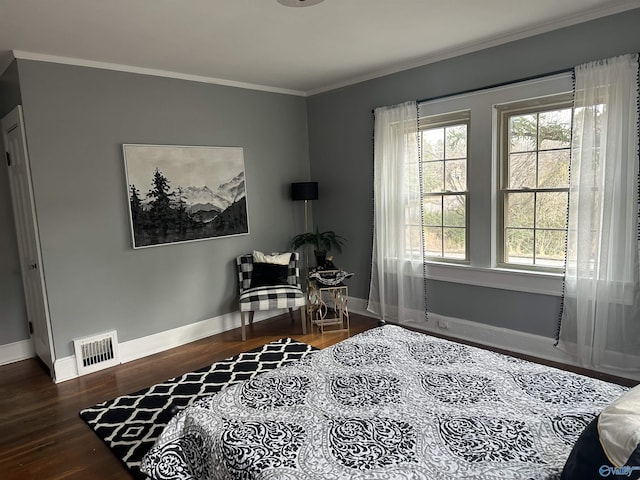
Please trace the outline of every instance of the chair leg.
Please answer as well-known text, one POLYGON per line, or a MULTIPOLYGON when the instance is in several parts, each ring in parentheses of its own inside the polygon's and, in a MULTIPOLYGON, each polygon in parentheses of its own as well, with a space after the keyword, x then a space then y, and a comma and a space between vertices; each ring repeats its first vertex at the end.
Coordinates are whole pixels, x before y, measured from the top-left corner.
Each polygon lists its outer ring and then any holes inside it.
POLYGON ((245 341, 246 339, 245 320, 245 312, 241 311, 241 335, 242 341, 245 341))
POLYGON ((301 320, 302 324, 302 333, 305 334, 307 333, 307 329, 306 310, 306 306, 301 306, 303 307, 300 307, 301 320))
POLYGON ((253 324, 254 316, 254 311, 250 311, 249 314, 249 324, 251 325, 253 324))
POLYGON ((295 320, 293 314, 293 308, 288 308, 290 317, 291 319, 291 323, 293 324, 295 320))

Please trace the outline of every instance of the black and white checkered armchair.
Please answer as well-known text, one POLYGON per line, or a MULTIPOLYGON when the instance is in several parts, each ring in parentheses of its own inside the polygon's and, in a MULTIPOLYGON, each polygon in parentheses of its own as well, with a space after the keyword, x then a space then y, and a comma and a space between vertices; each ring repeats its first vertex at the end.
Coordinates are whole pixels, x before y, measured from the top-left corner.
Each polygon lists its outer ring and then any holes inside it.
MULTIPOLYGON (((299 253, 287 253, 291 256, 288 264, 282 265, 254 261, 254 254, 246 254, 238 256, 236 260, 239 283, 239 303, 241 315, 241 323, 242 341, 246 340, 245 321, 245 314, 249 312, 249 324, 253 322, 254 311, 259 311, 288 308, 292 321, 293 321, 293 308, 299 308, 302 322, 302 332, 306 335, 306 318, 305 313, 306 297, 301 287, 299 269, 299 253)), ((280 257, 285 254, 274 255, 280 257)))

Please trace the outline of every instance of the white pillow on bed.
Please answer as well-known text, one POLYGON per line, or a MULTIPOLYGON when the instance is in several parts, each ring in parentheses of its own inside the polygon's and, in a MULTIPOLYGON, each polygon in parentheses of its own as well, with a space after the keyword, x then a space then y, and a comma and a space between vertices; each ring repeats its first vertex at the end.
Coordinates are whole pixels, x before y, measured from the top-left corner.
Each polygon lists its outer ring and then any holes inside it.
POLYGON ((285 253, 279 254, 275 253, 271 254, 266 254, 262 252, 254 250, 252 256, 253 254, 253 263, 265 263, 279 265, 288 265, 291 259, 291 253, 285 253))
POLYGON ((628 391, 604 409, 584 430, 574 446, 568 458, 562 473, 561 480, 576 480, 609 478, 614 479, 622 478, 633 479, 640 479, 640 384, 628 391))
POLYGON ((640 444, 640 386, 636 386, 624 394, 600 413, 598 424, 598 429, 600 440, 606 455, 614 465, 622 466, 627 464, 628 460, 640 444))

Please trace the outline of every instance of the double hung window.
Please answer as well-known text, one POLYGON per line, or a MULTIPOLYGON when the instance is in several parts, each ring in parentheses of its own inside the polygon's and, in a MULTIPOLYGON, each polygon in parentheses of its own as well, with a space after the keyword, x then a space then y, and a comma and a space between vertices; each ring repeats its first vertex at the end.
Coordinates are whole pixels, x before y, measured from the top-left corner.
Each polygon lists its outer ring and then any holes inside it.
POLYGON ((419 133, 421 166, 422 170, 422 210, 424 231, 425 253, 426 258, 443 261, 462 262, 468 261, 468 200, 467 175, 469 112, 463 112, 455 114, 435 116, 421 119, 419 133))
POLYGON ((552 271, 563 269, 565 257, 571 140, 572 106, 570 99, 556 97, 537 101, 534 105, 512 104, 499 108, 500 155, 499 240, 498 261, 502 266, 552 271))

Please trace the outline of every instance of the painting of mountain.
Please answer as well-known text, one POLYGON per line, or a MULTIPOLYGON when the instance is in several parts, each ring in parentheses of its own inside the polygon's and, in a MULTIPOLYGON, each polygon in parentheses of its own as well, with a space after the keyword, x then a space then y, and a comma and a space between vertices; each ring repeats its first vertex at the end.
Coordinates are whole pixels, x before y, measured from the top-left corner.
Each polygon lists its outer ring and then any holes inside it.
POLYGON ((215 238, 249 233, 247 211, 244 161, 242 147, 202 147, 126 144, 123 148, 133 247, 138 248, 215 238))

